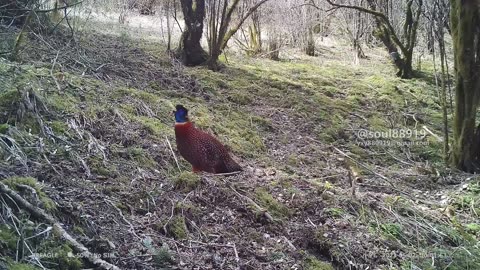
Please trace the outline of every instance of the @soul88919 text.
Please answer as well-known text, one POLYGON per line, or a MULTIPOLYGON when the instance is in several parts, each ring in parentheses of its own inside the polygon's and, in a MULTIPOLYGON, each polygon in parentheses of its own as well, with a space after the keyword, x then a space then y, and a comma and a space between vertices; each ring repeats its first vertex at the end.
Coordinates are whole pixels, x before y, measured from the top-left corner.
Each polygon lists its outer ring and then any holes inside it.
POLYGON ((365 139, 412 139, 410 138, 419 139, 423 138, 427 135, 425 130, 407 129, 391 129, 384 131, 375 131, 363 129, 359 129, 361 130, 357 130, 356 135, 358 138, 365 139))

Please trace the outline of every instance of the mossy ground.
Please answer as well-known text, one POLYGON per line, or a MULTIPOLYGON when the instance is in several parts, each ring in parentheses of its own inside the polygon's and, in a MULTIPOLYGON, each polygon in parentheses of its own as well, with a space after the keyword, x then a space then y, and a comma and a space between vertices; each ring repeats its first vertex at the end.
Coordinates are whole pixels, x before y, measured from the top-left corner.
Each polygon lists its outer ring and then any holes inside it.
MULTIPOLYGON (((246 269, 325 269, 369 266, 384 269, 412 269, 433 264, 424 258, 434 258, 435 269, 465 269, 478 265, 478 228, 479 198, 478 178, 464 182, 465 175, 444 169, 440 141, 424 132, 423 125, 441 138, 441 113, 430 69, 423 70, 422 76, 408 81, 397 78, 383 51, 378 49, 366 52, 371 57, 356 66, 342 56, 350 51, 341 46, 333 54, 278 61, 230 56, 226 68, 216 73, 203 67, 183 68, 171 64, 163 46, 156 42, 92 33, 79 37, 77 47, 58 58, 58 67, 51 69, 51 60, 57 55, 36 39, 23 50, 22 64, 0 60, 0 112, 0 137, 5 143, 0 146, 0 175, 10 178, 10 186, 20 182, 36 189, 45 209, 53 211, 52 200, 59 205, 54 213, 84 245, 106 239, 113 243, 101 248, 114 254, 110 261, 127 269, 164 267, 165 262, 186 268, 235 267, 239 264, 246 269), (191 117, 197 126, 213 134, 226 144, 246 170, 241 174, 229 177, 192 174, 190 165, 177 155, 171 112, 178 103, 190 109, 191 117), (350 157, 363 178, 353 196, 344 160, 350 157), (377 139, 360 134, 360 129, 375 132, 404 131, 410 136, 380 138, 389 144, 370 144, 377 139), (85 72, 76 65, 77 52, 91 61, 85 72), (245 196, 273 216, 274 222, 264 219, 245 196)), ((0 227, 0 245, 9 249, 0 256, 13 258, 11 251, 19 236, 10 228, 0 227)), ((65 46, 65 36, 60 36, 52 46, 65 46)))
POLYGON ((2 183, 8 186, 12 189, 18 192, 22 192, 22 185, 27 186, 33 188, 34 192, 32 191, 24 190, 25 192, 29 192, 32 194, 27 194, 23 196, 34 196, 36 197, 31 199, 38 201, 40 207, 46 210, 51 211, 55 210, 55 204, 45 193, 42 189, 40 184, 37 181, 37 180, 31 177, 11 177, 0 181, 2 183))
POLYGON ((78 270, 83 268, 83 262, 78 258, 72 255, 74 251, 66 244, 59 244, 63 240, 57 235, 44 232, 49 228, 41 224, 37 225, 27 219, 26 215, 19 223, 15 224, 18 228, 9 227, 8 225, 0 225, 0 247, 2 248, 0 264, 1 267, 4 259, 6 269, 40 269, 28 263, 28 256, 23 249, 35 248, 36 253, 43 265, 55 265, 55 269, 70 270, 78 270), (19 254, 14 252, 19 250, 19 254), (13 258, 18 258, 16 262, 13 258))

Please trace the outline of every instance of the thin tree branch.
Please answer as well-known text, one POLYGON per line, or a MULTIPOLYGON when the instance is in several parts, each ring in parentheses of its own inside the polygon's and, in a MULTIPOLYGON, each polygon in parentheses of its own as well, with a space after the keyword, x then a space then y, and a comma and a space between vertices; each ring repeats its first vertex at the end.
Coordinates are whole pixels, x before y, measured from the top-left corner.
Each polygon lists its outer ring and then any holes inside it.
POLYGON ((382 20, 390 33, 391 37, 395 44, 399 47, 402 52, 403 55, 409 54, 407 49, 400 40, 397 35, 387 16, 383 13, 377 11, 362 7, 358 6, 348 5, 338 4, 331 1, 333 0, 325 0, 331 5, 340 8, 346 8, 353 9, 370 14, 379 18, 382 20))
POLYGON ((262 0, 252 7, 249 10, 241 19, 237 24, 235 27, 228 31, 228 32, 222 42, 221 49, 223 50, 226 46, 228 41, 238 30, 242 25, 247 18, 256 10, 263 4, 269 0, 262 0))
POLYGON ((84 2, 82 1, 84 0, 68 5, 62 7, 58 7, 50 9, 44 10, 26 9, 7 9, 4 11, 18 11, 29 12, 42 13, 46 13, 61 10, 65 10, 72 7, 76 6, 84 2))

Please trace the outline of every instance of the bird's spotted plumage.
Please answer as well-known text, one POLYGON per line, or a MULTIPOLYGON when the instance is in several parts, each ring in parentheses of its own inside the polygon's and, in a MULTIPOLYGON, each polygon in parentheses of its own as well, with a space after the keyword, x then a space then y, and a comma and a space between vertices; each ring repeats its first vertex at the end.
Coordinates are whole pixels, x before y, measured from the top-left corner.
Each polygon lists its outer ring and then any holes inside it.
POLYGON ((196 128, 188 119, 188 110, 181 105, 177 105, 175 113, 176 122, 175 125, 175 131, 177 148, 180 153, 193 167, 193 171, 203 171, 213 173, 229 173, 243 170, 240 166, 231 158, 226 148, 215 138, 211 135, 196 128))

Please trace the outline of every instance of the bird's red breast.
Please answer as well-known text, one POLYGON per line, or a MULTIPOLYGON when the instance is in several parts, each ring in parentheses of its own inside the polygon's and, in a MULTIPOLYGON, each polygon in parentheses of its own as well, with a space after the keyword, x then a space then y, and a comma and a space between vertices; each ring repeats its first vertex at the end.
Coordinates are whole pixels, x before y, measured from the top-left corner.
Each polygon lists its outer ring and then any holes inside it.
POLYGON ((198 129, 190 122, 183 123, 175 123, 175 131, 177 147, 180 153, 188 162, 192 164, 194 171, 203 171, 213 173, 227 173, 240 171, 241 167, 231 158, 226 148, 215 138, 211 135, 198 129))

